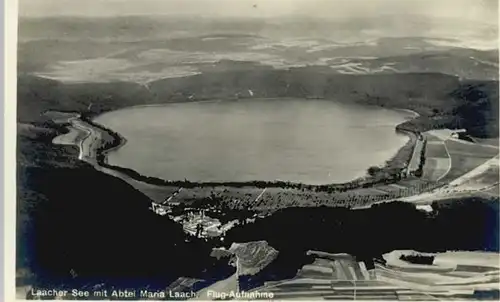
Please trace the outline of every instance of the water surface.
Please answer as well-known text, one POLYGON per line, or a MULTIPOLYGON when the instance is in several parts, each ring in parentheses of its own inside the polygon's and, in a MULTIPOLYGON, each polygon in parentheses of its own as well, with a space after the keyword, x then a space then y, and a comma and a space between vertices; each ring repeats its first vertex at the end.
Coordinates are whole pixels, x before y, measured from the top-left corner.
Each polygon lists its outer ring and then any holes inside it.
POLYGON ((409 139, 405 136, 396 134, 394 126, 409 118, 410 114, 381 108, 342 104, 334 101, 289 99, 275 100, 252 100, 178 103, 159 106, 133 107, 107 113, 97 117, 95 121, 118 132, 128 140, 122 148, 109 153, 109 164, 130 168, 142 174, 170 180, 213 181, 283 180, 318 184, 343 182, 365 175, 368 167, 374 165, 382 165, 398 151, 409 139))

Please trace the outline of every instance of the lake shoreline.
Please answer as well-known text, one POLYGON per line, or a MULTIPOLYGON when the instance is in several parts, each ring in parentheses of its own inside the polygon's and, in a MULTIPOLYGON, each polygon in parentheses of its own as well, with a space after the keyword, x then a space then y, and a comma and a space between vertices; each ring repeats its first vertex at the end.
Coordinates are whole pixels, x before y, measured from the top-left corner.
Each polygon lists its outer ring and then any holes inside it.
MULTIPOLYGON (((112 142, 108 142, 104 148, 102 145, 95 150, 96 156, 95 164, 100 165, 102 168, 111 169, 137 181, 152 185, 161 186, 203 187, 222 186, 227 186, 242 187, 247 186, 263 188, 268 187, 293 188, 317 188, 321 189, 332 188, 341 190, 346 188, 351 189, 362 187, 367 187, 379 183, 381 179, 376 180, 369 176, 356 178, 346 182, 322 184, 310 184, 301 182, 279 181, 249 180, 251 181, 209 181, 167 180, 157 177, 152 177, 143 175, 132 169, 109 164, 107 160, 107 155, 111 152, 117 150, 126 144, 128 140, 119 133, 100 124, 95 122, 95 118, 112 111, 108 111, 94 115, 87 113, 82 114, 81 120, 87 123, 94 128, 102 131, 113 138, 112 142)), ((408 162, 412 156, 407 154, 413 149, 417 137, 417 133, 404 129, 399 129, 399 126, 421 116, 416 112, 410 109, 398 108, 386 108, 390 110, 403 111, 407 113, 411 113, 413 117, 395 126, 396 132, 409 138, 408 142, 404 145, 391 157, 380 168, 382 172, 401 170, 404 168, 404 162, 408 162)), ((131 108, 144 107, 164 106, 164 104, 150 104, 125 107, 117 110, 126 110, 131 108)), ((217 102, 227 100, 204 100, 200 102, 217 102)), ((198 102, 200 101, 189 101, 192 102, 198 102)), ((178 103, 186 103, 184 102, 175 102, 178 103)))

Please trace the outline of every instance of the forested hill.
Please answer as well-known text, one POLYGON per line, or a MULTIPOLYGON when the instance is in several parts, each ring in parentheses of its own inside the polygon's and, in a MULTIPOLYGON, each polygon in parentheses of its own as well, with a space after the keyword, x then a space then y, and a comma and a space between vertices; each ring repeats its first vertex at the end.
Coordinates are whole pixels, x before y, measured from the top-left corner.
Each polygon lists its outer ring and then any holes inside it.
POLYGON ((144 85, 126 82, 65 84, 60 82, 28 75, 21 75, 18 80, 18 121, 23 122, 42 121, 40 113, 48 109, 53 109, 97 113, 130 106, 194 100, 275 97, 322 98, 345 102, 352 102, 415 110, 426 116, 438 115, 451 117, 452 122, 457 116, 465 128, 469 127, 475 136, 498 137, 498 81, 462 81, 456 77, 442 74, 424 73, 367 75, 344 75, 334 74, 323 67, 308 67, 279 70, 243 66, 237 70, 209 72, 188 77, 163 79, 144 85))
POLYGON ((162 288, 181 276, 200 278, 204 280, 221 279, 233 273, 233 268, 227 265, 227 261, 209 257, 214 243, 187 236, 180 225, 149 210, 151 200, 122 180, 97 171, 85 163, 78 161, 71 146, 57 146, 50 143, 54 133, 39 133, 32 131, 29 136, 25 130, 18 135, 17 188, 17 247, 16 251, 17 285, 32 285, 36 288, 86 288, 102 283, 108 285, 162 288))

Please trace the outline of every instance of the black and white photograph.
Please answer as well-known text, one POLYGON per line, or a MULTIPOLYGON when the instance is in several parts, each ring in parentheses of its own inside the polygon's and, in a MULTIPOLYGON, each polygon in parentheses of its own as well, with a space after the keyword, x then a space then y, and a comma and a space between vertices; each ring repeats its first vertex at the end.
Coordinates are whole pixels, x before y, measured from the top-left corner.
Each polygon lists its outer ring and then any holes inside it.
POLYGON ((500 300, 499 179, 499 2, 493 0, 18 0, 14 69, 7 77, 15 83, 15 96, 6 100, 14 108, 11 146, 16 150, 11 170, 15 196, 4 201, 16 206, 12 219, 16 300, 82 300, 105 301, 223 300, 496 301, 500 300))

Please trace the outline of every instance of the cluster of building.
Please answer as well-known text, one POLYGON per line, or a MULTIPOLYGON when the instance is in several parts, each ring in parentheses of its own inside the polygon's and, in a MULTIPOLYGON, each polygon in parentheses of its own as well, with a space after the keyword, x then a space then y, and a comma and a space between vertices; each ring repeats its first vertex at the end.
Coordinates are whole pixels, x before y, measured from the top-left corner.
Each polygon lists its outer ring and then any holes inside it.
POLYGON ((189 234, 193 235, 200 238, 215 237, 219 237, 224 236, 225 232, 230 229, 236 224, 236 220, 231 221, 223 225, 218 219, 210 217, 205 214, 203 210, 196 213, 190 212, 184 215, 175 217, 172 219, 177 222, 181 222, 183 226, 184 231, 189 234))
POLYGON ((163 216, 168 215, 169 218, 178 223, 182 224, 185 232, 199 238, 216 237, 220 237, 223 239, 225 232, 233 227, 237 223, 237 219, 224 224, 223 224, 217 219, 206 215, 204 210, 194 211, 186 211, 184 214, 176 216, 172 215, 172 206, 179 205, 179 203, 160 204, 153 202, 151 208, 156 214, 163 216))

